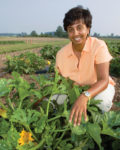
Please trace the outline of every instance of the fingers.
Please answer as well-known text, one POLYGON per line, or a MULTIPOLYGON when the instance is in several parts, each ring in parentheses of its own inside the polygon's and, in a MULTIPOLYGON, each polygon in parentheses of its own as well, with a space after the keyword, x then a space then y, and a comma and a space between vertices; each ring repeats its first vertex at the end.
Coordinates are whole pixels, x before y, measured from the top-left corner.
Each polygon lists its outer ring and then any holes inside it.
POLYGON ((82 113, 84 116, 85 122, 87 119, 87 110, 85 109, 83 110, 75 109, 76 108, 72 109, 70 116, 69 122, 72 122, 73 116, 74 118, 74 126, 79 125, 80 125, 82 117, 82 113))
POLYGON ((75 110, 73 108, 70 114, 69 122, 72 122, 72 120, 75 110))
POLYGON ((78 118, 79 113, 78 109, 75 113, 74 118, 74 126, 76 126, 78 118))
POLYGON ((78 121, 78 125, 80 125, 82 116, 82 112, 79 112, 78 121))

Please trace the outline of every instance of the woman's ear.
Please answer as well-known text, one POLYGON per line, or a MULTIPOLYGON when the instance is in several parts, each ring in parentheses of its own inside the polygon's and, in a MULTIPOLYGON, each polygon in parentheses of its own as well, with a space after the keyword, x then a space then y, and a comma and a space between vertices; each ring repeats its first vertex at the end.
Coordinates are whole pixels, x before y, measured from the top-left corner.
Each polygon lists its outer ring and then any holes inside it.
POLYGON ((87 28, 88 32, 87 36, 88 35, 89 37, 90 32, 90 28, 87 28))
POLYGON ((87 38, 90 34, 90 28, 87 28, 87 38))

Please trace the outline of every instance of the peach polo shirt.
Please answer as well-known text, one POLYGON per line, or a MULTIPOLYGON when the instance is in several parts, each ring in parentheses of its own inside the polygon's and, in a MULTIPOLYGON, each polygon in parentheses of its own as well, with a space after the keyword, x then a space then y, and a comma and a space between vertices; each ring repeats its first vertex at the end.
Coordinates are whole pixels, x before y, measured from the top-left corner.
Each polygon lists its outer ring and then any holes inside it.
MULTIPOLYGON (((91 85, 97 82, 97 76, 96 71, 95 64, 101 64, 99 63, 109 62, 112 58, 112 57, 109 52, 107 46, 103 40, 98 39, 94 37, 88 37, 86 41, 85 45, 82 52, 81 51, 81 56, 79 62, 79 67, 78 64, 78 59, 74 53, 72 47, 72 42, 71 42, 65 46, 60 50, 58 52, 56 56, 56 67, 60 73, 63 77, 69 78, 82 86, 85 85, 91 85)), ((113 78, 109 77, 109 83, 113 85, 115 85, 115 82, 111 79, 113 78)))

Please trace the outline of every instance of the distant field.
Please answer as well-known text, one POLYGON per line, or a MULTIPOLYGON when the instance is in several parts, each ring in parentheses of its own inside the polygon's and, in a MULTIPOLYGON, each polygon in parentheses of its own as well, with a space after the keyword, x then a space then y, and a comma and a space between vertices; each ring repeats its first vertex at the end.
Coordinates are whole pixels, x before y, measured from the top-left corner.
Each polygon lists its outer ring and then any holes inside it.
POLYGON ((0 37, 0 54, 12 52, 26 50, 30 49, 39 48, 43 47, 43 46, 48 44, 58 46, 62 46, 68 43, 69 41, 68 39, 62 38, 46 38, 48 37, 44 38, 40 37, 36 38, 37 37, 33 38, 35 37, 30 38, 32 37, 24 37, 26 38, 20 37, 0 37))
MULTIPOLYGON (((0 54, 3 54, 13 52, 28 50, 33 49, 39 48, 43 47, 43 46, 48 44, 56 46, 61 46, 61 47, 65 45, 69 42, 69 40, 64 38, 56 38, 40 37, 0 37, 0 54)), ((108 38, 101 38, 107 43, 109 50, 114 57, 115 55, 115 57, 120 55, 120 39, 118 39, 112 38, 114 39, 108 38)))

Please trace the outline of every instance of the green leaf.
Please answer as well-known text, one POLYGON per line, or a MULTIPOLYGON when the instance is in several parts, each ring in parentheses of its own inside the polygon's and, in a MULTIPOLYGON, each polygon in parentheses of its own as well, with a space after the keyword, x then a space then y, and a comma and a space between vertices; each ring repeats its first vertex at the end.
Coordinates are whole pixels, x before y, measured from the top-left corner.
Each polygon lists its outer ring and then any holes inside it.
POLYGON ((4 96, 10 92, 10 89, 8 85, 9 81, 8 79, 8 81, 5 79, 1 79, 0 82, 0 97, 4 96))
POLYGON ((7 133, 7 135, 8 136, 4 137, 4 140, 0 140, 0 150, 12 150, 16 149, 16 147, 18 143, 18 139, 20 138, 19 134, 16 129, 15 129, 12 125, 10 129, 7 133))
POLYGON ((13 70, 12 75, 16 81, 17 80, 20 78, 20 74, 14 71, 13 70))
POLYGON ((40 118, 40 120, 33 124, 35 127, 35 133, 42 133, 46 125, 47 116, 46 115, 42 115, 40 118))
POLYGON ((27 116, 25 110, 21 109, 18 109, 14 111, 13 114, 14 115, 11 115, 10 121, 22 124, 24 124, 28 125, 27 118, 27 116))
POLYGON ((80 87, 78 85, 74 85, 74 87, 73 88, 75 92, 77 97, 81 96, 80 95, 80 89, 79 91, 80 87))
POLYGON ((39 119, 41 115, 40 112, 39 112, 35 110, 29 110, 28 108, 27 113, 27 121, 29 125, 34 122, 37 122, 39 119))
POLYGON ((101 132, 103 134, 115 137, 117 137, 116 133, 109 127, 107 123, 103 123, 103 128, 101 132))
POLYGON ((2 118, 0 118, 0 136, 4 138, 7 136, 7 133, 10 127, 10 123, 4 119, 2 118))
POLYGON ((81 124, 80 126, 71 127, 72 133, 76 134, 77 135, 82 135, 86 133, 86 127, 81 124))
POLYGON ((23 125, 28 126, 32 123, 37 121, 40 116, 40 113, 34 110, 28 110, 20 109, 16 109, 18 110, 14 111, 13 115, 11 117, 10 121, 22 124, 23 125))
POLYGON ((38 98, 41 99, 43 96, 41 92, 42 91, 32 90, 34 89, 30 90, 30 94, 34 95, 38 98))
POLYGON ((103 120, 103 122, 105 122, 111 127, 120 126, 120 113, 118 112, 111 111, 109 112, 104 113, 103 120))
POLYGON ((102 140, 101 139, 100 132, 101 134, 101 129, 99 125, 97 124, 88 123, 87 126, 87 131, 89 134, 94 140, 98 145, 100 149, 102 148, 101 145, 102 140))
POLYGON ((120 102, 114 102, 114 104, 118 107, 120 107, 120 102))
POLYGON ((44 136, 46 143, 48 147, 52 146, 53 142, 53 136, 50 134, 46 134, 45 132, 44 136))
POLYGON ((20 100, 25 100, 23 99, 29 96, 29 91, 21 87, 18 88, 20 100))
POLYGON ((59 145, 61 150, 72 150, 73 146, 71 143, 67 143, 66 140, 62 140, 60 143, 60 145, 59 145))
POLYGON ((104 114, 102 118, 102 122, 101 120, 103 128, 102 130, 102 134, 104 134, 118 138, 119 138, 120 134, 120 130, 119 132, 116 132, 117 130, 115 130, 116 126, 118 130, 119 129, 118 127, 120 127, 120 116, 119 112, 115 112, 112 111, 108 112, 104 113, 104 114))
POLYGON ((17 131, 12 125, 11 127, 7 134, 7 142, 9 146, 13 149, 15 149, 18 143, 18 139, 20 138, 19 132, 17 132, 17 131))
POLYGON ((30 84, 27 83, 29 82, 22 80, 21 80, 19 84, 18 89, 20 100, 22 100, 27 97, 29 96, 29 92, 30 84))
POLYGON ((7 140, 2 140, 4 139, 0 140, 0 150, 12 150, 11 147, 9 147, 6 141, 7 140))

